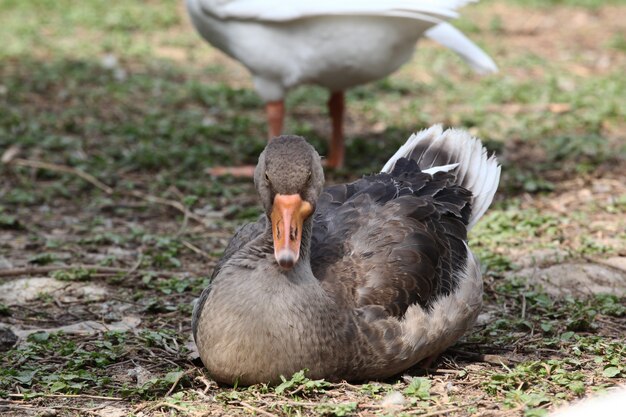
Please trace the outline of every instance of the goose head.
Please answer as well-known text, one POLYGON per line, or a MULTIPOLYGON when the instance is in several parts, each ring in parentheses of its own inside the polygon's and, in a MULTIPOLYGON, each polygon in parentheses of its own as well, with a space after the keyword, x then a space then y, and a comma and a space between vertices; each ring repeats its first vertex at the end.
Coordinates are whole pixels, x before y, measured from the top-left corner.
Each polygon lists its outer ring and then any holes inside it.
POLYGON ((254 176, 255 185, 265 211, 271 225, 275 260, 282 269, 289 270, 297 263, 303 250, 308 251, 309 241, 303 241, 303 232, 306 227, 310 228, 310 220, 315 210, 316 203, 324 184, 324 175, 320 157, 313 147, 301 137, 285 135, 272 139, 260 155, 254 176))

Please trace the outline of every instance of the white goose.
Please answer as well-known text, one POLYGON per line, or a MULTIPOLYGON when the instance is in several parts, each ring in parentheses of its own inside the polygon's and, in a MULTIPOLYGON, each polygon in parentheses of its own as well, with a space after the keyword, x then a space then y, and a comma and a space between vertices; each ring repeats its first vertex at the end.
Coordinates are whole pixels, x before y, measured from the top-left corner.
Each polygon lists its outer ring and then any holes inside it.
POLYGON ((207 41, 246 66, 251 73, 257 91, 265 103, 270 137, 280 135, 283 127, 285 94, 291 88, 301 84, 316 84, 329 89, 331 93, 328 105, 332 123, 332 135, 327 167, 342 167, 344 156, 343 134, 344 92, 347 88, 373 81, 391 74, 410 59, 418 40, 423 34, 453 50, 479 73, 496 72, 497 68, 493 60, 459 31, 443 21, 456 17, 456 9, 475 0, 305 0, 286 2, 275 0, 186 0, 188 10, 195 27, 207 41))

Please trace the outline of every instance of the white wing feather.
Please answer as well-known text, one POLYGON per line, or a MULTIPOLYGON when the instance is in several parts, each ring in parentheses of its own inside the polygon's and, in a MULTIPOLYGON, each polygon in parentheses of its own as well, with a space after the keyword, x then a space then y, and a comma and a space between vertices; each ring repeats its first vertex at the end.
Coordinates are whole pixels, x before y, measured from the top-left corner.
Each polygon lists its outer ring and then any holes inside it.
POLYGON ((272 21, 287 21, 316 16, 333 15, 377 15, 400 16, 435 22, 457 17, 455 10, 476 0, 346 0, 339 1, 333 0, 286 1, 282 0, 197 0, 203 11, 221 19, 272 21))
POLYGON ((405 144, 386 163, 381 172, 391 172, 399 159, 403 157, 409 157, 416 148, 424 148, 422 153, 417 156, 413 156, 421 170, 432 175, 436 172, 454 170, 458 184, 472 192, 472 207, 469 222, 468 229, 472 228, 488 208, 498 187, 501 169, 494 155, 488 156, 486 150, 479 139, 473 137, 466 131, 455 129, 443 130, 441 125, 435 125, 430 128, 411 135, 405 144), (439 166, 424 165, 426 161, 437 160, 432 156, 437 154, 441 151, 448 155, 453 163, 439 166))

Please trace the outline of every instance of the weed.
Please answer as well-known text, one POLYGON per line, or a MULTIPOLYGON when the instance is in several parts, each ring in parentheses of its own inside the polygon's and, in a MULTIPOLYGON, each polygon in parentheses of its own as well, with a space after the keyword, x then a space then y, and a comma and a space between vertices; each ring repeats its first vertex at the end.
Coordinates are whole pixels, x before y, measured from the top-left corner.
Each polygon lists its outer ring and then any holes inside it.
POLYGON ((365 384, 362 384, 359 389, 359 391, 370 395, 377 394, 384 392, 388 390, 388 388, 376 383, 369 383, 365 384))
POLYGON ((144 263, 151 267, 162 268, 178 268, 182 265, 178 258, 182 245, 181 243, 174 239, 168 237, 145 235, 142 240, 148 247, 145 252, 144 263))
POLYGON ((277 386, 274 390, 276 394, 289 394, 293 395, 296 393, 314 393, 328 388, 330 384, 323 380, 311 380, 304 375, 307 371, 306 369, 294 373, 290 379, 286 379, 285 377, 281 376, 282 383, 277 386))
POLYGON ((421 400, 426 400, 430 399, 430 395, 431 383, 429 379, 416 377, 417 378, 412 378, 408 386, 402 391, 408 396, 417 398, 421 400))
POLYGON ((2 303, 0 303, 0 316, 9 316, 11 315, 11 311, 9 307, 2 303))
MULTIPOLYGON (((72 337, 61 333, 38 332, 29 336, 27 342, 8 352, 0 360, 0 389, 8 389, 18 383, 25 393, 35 393, 42 390, 69 394, 82 392, 117 392, 124 395, 152 397, 169 389, 175 381, 180 379, 180 369, 167 371, 164 377, 155 377, 140 387, 132 388, 123 382, 111 379, 108 369, 117 363, 127 360, 136 350, 136 344, 127 333, 113 331, 103 333, 100 338, 77 343, 72 337), (4 367, 11 363, 20 365, 4 367)), ((139 334, 138 341, 149 347, 159 348, 174 354, 183 354, 184 350, 174 336, 167 332, 144 331, 139 334)))
POLYGON ((139 395, 145 398, 158 398, 159 395, 167 391, 176 383, 185 383, 184 378, 185 372, 182 370, 176 369, 178 370, 171 371, 161 377, 155 377, 150 379, 139 387, 127 390, 127 394, 139 395))
POLYGON ((56 255, 49 253, 42 253, 31 257, 28 261, 29 263, 37 265, 47 265, 56 262, 58 259, 56 255))
POLYGON ((92 271, 84 268, 74 268, 76 269, 54 271, 52 274, 52 277, 58 280, 63 281, 87 281, 91 279, 92 275, 92 271))
POLYGON ((316 412, 322 415, 331 415, 339 417, 353 415, 357 408, 357 402, 346 402, 348 403, 332 404, 327 403, 320 405, 315 408, 316 412))
POLYGON ((24 228, 24 225, 18 220, 16 216, 8 214, 3 211, 5 211, 4 207, 0 206, 0 229, 8 229, 19 230, 24 228))

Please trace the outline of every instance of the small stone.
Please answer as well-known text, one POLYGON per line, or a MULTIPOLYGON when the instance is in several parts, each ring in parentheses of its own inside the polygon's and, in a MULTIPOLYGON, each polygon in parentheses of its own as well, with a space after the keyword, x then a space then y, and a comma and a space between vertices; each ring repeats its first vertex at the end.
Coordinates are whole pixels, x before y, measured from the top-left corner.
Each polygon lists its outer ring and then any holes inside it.
POLYGON ((106 287, 96 283, 82 282, 74 282, 70 283, 49 277, 30 277, 13 280, 0 285, 0 302, 10 305, 22 305, 38 299, 43 294, 51 294, 59 301, 65 303, 73 303, 79 301, 100 301, 105 300, 109 292, 106 287))
POLYGON ((101 65, 103 68, 111 70, 119 66, 119 64, 118 60, 116 56, 112 54, 107 54, 101 58, 101 65))
POLYGON ((208 116, 207 116, 202 119, 201 123, 203 127, 208 127, 215 126, 218 122, 216 118, 208 116))
POLYGON ((112 406, 107 406, 98 411, 97 410, 97 415, 101 417, 123 417, 129 415, 130 415, 129 410, 117 408, 112 406))
POLYGON ((188 350, 187 359, 193 362, 194 361, 200 358, 197 346, 191 335, 190 336, 185 344, 185 346, 188 350))
POLYGON ((128 376, 129 376, 136 380, 137 386, 140 387, 146 384, 149 380, 153 378, 153 374, 145 368, 139 365, 136 366, 136 367, 128 371, 128 376))
POLYGON ((480 313, 477 318, 475 324, 477 326, 485 326, 489 324, 495 320, 496 316, 496 312, 492 311, 488 311, 486 312, 480 313))
POLYGON ((8 351, 10 349, 15 345, 18 339, 17 335, 10 329, 4 326, 0 326, 0 352, 8 351))
POLYGON ((23 278, 10 281, 0 285, 0 302, 12 305, 21 305, 37 299, 43 293, 50 293, 59 290, 65 286, 68 286, 66 282, 59 281, 53 278, 45 277, 32 277, 30 278, 23 278))
POLYGON ((137 252, 135 251, 125 249, 121 247, 115 246, 107 248, 106 252, 108 256, 113 256, 117 258, 126 259, 133 259, 137 256, 137 252))
POLYGON ((0 270, 3 269, 9 269, 13 268, 13 266, 12 264, 9 260, 2 256, 0 256, 0 270))

